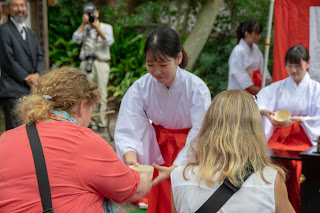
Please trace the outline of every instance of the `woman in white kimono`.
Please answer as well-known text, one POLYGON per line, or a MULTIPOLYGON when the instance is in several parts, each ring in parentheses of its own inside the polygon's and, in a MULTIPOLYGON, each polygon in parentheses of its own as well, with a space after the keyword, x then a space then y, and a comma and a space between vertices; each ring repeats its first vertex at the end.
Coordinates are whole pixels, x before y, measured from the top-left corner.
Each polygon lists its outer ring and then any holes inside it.
MULTIPOLYGON (((311 79, 307 70, 310 64, 308 51, 304 46, 297 45, 290 48, 287 52, 285 58, 286 67, 289 77, 283 80, 274 83, 260 91, 257 96, 257 101, 260 111, 263 116, 265 128, 265 132, 268 142, 268 147, 274 149, 300 151, 304 151, 313 145, 312 142, 315 137, 319 135, 320 131, 320 101, 320 84, 311 79), (292 116, 289 122, 283 124, 274 120, 275 112, 280 109, 286 109, 290 111, 292 116)), ((290 173, 289 178, 287 182, 289 198, 297 212, 300 212, 300 189, 299 178, 301 174, 302 165, 301 161, 285 161, 281 162, 290 173)))
POLYGON ((128 165, 146 164, 150 165, 154 164, 155 170, 153 186, 148 196, 148 212, 171 212, 170 193, 171 184, 170 179, 170 173, 176 167, 185 163, 187 158, 186 150, 190 142, 195 138, 199 131, 205 111, 211 103, 211 97, 209 89, 203 81, 195 75, 183 69, 187 64, 187 56, 180 42, 180 38, 175 31, 167 27, 158 27, 150 33, 146 41, 144 52, 146 57, 146 67, 149 73, 145 75, 135 82, 129 89, 123 98, 120 109, 115 132, 115 141, 117 152, 121 159, 128 165))
MULTIPOLYGON (((261 34, 263 29, 261 24, 257 21, 252 19, 248 19, 248 20, 240 24, 238 28, 237 33, 238 44, 233 49, 228 62, 229 64, 228 89, 242 89, 247 91, 252 94, 257 94, 260 89, 262 80, 262 73, 264 64, 263 55, 259 49, 257 45, 261 39, 261 34)), ((272 80, 269 72, 267 69, 266 76, 267 82, 270 82, 272 80)))

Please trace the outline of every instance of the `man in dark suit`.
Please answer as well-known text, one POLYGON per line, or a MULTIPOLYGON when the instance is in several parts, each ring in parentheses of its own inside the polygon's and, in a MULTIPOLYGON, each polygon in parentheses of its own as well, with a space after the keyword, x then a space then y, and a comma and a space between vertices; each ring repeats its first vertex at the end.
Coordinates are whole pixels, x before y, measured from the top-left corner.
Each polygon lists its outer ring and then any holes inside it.
POLYGON ((27 8, 25 0, 11 0, 7 2, 7 6, 9 13, 7 22, 0 27, 0 65, 1 69, 0 86, 0 101, 3 107, 6 123, 6 130, 15 128, 18 124, 12 112, 18 98, 29 93, 30 89, 37 81, 44 68, 44 59, 37 40, 35 32, 29 28, 25 26, 24 22, 27 16, 27 8))

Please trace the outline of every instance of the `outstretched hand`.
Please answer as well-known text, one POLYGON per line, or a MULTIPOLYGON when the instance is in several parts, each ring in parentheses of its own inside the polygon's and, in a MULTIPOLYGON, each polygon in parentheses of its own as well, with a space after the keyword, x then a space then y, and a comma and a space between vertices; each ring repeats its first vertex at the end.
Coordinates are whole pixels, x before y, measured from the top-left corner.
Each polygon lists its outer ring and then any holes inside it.
POLYGON ((292 116, 288 122, 282 123, 276 122, 280 124, 276 126, 279 128, 282 128, 293 124, 297 122, 302 122, 302 120, 300 116, 292 116))
POLYGON ((159 171, 159 175, 152 181, 152 186, 154 186, 160 183, 170 177, 171 172, 178 166, 174 165, 173 165, 169 167, 164 166, 160 166, 154 163, 153 162, 153 167, 159 171))
POLYGON ((278 122, 275 120, 274 119, 275 112, 273 112, 269 110, 268 110, 265 109, 260 111, 261 115, 263 115, 267 116, 267 117, 272 124, 278 128, 282 128, 293 124, 296 122, 302 122, 302 120, 300 116, 292 116, 288 122, 278 122))

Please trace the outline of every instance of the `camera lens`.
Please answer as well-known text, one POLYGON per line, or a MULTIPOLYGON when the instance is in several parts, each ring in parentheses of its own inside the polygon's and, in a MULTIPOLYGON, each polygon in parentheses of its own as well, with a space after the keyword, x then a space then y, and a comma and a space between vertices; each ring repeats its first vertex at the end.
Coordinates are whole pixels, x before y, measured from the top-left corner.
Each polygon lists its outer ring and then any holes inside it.
POLYGON ((92 23, 95 21, 95 16, 93 14, 89 14, 89 22, 92 23))
POLYGON ((94 59, 90 57, 87 62, 85 69, 86 72, 90 73, 92 69, 93 60, 94 59))

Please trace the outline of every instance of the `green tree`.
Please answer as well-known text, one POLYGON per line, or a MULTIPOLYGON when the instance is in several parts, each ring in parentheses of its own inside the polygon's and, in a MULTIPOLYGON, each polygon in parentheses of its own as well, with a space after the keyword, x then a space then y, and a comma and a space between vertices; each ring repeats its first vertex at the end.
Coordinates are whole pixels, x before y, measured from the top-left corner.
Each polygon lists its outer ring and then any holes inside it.
MULTIPOLYGON (((111 47, 111 54, 112 58, 109 88, 109 93, 120 100, 132 83, 147 72, 145 66, 143 49, 145 40, 148 33, 157 26, 164 25, 174 28, 179 34, 191 58, 195 62, 195 66, 190 66, 188 70, 200 76, 207 84, 213 94, 225 89, 227 85, 228 65, 228 59, 231 52, 236 43, 236 29, 239 23, 249 18, 257 19, 266 27, 269 7, 269 0, 223 0, 201 0, 197 1, 189 0, 178 0, 174 1, 164 0, 125 0, 133 5, 128 6, 120 0, 114 7, 105 5, 105 1, 96 0, 100 14, 100 20, 111 24, 114 28, 115 43, 111 47), (197 43, 193 36, 203 30, 208 34, 201 38, 201 44, 197 43), (214 13, 219 9, 220 13, 203 16, 211 20, 202 19, 203 15, 202 11, 207 11, 214 13), (215 6, 208 10, 207 5, 215 6), (190 47, 196 43, 195 47, 190 47)), ((65 0, 60 0, 55 7, 49 7, 48 13, 49 27, 49 55, 52 68, 66 64, 77 67, 80 61, 78 57, 81 46, 73 43, 71 39, 73 33, 81 23, 82 7, 88 0, 71 1, 65 0)), ((263 51, 264 45, 262 41, 259 48, 263 51)), ((272 64, 272 50, 270 56, 269 64, 272 64)), ((265 36, 265 29, 262 36, 265 36)))
MULTIPOLYGON (((193 69, 207 84, 213 95, 227 88, 228 70, 228 60, 232 50, 236 43, 236 31, 239 24, 249 18, 253 18, 259 20, 262 24, 264 28, 261 41, 259 45, 260 50, 264 53, 264 42, 266 35, 266 30, 269 8, 269 0, 250 0, 246 1, 238 0, 224 0, 224 3, 221 9, 220 13, 217 17, 212 29, 211 34, 202 51, 193 69)), ((272 63, 272 44, 271 46, 269 64, 270 66, 272 63)))

